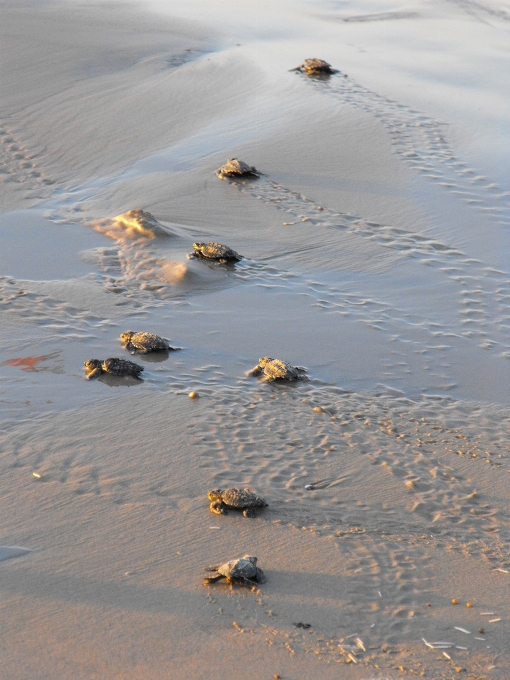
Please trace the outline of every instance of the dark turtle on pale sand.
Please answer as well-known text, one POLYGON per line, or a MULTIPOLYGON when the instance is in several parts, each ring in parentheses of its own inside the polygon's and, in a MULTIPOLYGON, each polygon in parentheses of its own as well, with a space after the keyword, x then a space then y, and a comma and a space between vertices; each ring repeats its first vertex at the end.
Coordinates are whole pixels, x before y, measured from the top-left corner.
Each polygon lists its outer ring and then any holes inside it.
POLYGON ((216 489, 209 491, 208 497, 211 502, 210 507, 211 512, 218 514, 227 514, 228 510, 232 509, 237 510, 242 510, 245 517, 253 517, 257 516, 257 508, 266 507, 267 503, 263 498, 259 497, 248 489, 231 488, 226 490, 216 489))
POLYGON ((130 351, 135 351, 142 354, 152 352, 175 350, 176 348, 170 346, 167 340, 151 333, 147 332, 140 332, 126 331, 120 335, 121 343, 130 351))
POLYGON ((242 161, 241 161, 236 158, 230 158, 225 165, 215 171, 215 174, 221 179, 245 177, 258 177, 260 174, 255 167, 249 165, 242 161))
POLYGON ((144 369, 144 367, 130 361, 119 358, 108 358, 104 360, 93 359, 84 362, 85 368, 87 375, 87 379, 91 379, 97 377, 103 373, 119 376, 131 376, 139 378, 140 374, 144 369))
POLYGON ((238 261, 243 258, 238 253, 227 246, 213 242, 203 243, 205 242, 195 242, 193 244, 194 252, 187 255, 187 259, 206 259, 215 260, 220 263, 224 263, 238 261))
POLYGON ((205 584, 209 584, 214 583, 224 578, 231 584, 236 583, 247 585, 253 585, 266 582, 266 578, 263 572, 257 565, 257 557, 246 555, 242 557, 223 564, 204 568, 207 571, 215 571, 217 575, 203 579, 205 584))
POLYGON ((300 379, 305 371, 305 369, 300 367, 295 367, 288 363, 282 360, 269 357, 261 357, 259 363, 246 375, 253 376, 263 376, 264 381, 285 380, 291 381, 300 379))
POLYGON ((338 73, 338 71, 332 68, 330 64, 323 60, 316 58, 304 59, 304 63, 290 71, 296 71, 303 72, 310 75, 318 75, 331 74, 338 73))

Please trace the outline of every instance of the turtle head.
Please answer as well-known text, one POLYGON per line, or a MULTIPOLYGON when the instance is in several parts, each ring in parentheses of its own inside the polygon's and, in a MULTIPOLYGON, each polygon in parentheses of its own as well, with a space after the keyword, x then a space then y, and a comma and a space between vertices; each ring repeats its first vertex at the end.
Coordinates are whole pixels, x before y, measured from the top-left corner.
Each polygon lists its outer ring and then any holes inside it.
POLYGON ((93 359, 84 362, 86 372, 86 376, 88 380, 99 377, 102 372, 102 360, 93 359))
POLYGON ((121 333, 120 336, 121 341, 125 344, 129 343, 134 333, 133 331, 128 331, 121 333))
POLYGON ((193 245, 194 251, 200 252, 205 246, 206 244, 202 242, 194 242, 193 245))
POLYGON ((245 555, 241 558, 250 562, 255 566, 257 565, 257 557, 248 555, 245 555))
POLYGON ((259 358, 259 365, 263 368, 274 359, 270 357, 261 357, 263 358, 259 358))
POLYGON ((214 501, 221 500, 221 498, 223 491, 220 489, 215 489, 208 492, 208 497, 210 501, 214 501))
POLYGON ((92 359, 91 360, 85 361, 84 364, 85 368, 89 371, 91 371, 96 369, 100 369, 102 365, 102 360, 92 359))

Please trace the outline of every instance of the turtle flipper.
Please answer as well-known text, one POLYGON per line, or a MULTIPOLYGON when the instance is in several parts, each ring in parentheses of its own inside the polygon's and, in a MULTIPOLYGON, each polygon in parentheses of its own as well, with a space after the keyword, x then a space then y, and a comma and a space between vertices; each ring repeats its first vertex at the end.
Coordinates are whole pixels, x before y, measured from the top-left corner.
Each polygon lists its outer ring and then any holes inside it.
POLYGON ((236 585, 237 584, 246 586, 251 588, 255 586, 256 588, 258 581, 244 577, 237 577, 230 582, 231 588, 235 582, 236 585))
POLYGON ((228 514, 228 513, 222 501, 218 500, 219 501, 215 501, 210 504, 210 511, 216 514, 220 515, 224 515, 228 514))
POLYGON ((102 370, 101 368, 95 368, 87 374, 86 379, 89 380, 99 377, 100 374, 101 376, 102 370))
POLYGON ((204 578, 204 585, 206 585, 214 583, 226 577, 220 574, 216 576, 208 577, 204 578))
POLYGON ((257 364, 255 367, 246 373, 247 376, 251 376, 255 377, 261 375, 263 368, 259 365, 257 364))
POLYGON ((261 569, 257 567, 256 570, 257 570, 256 581, 259 583, 265 583, 266 581, 267 580, 265 575, 261 569))
POLYGON ((252 507, 247 507, 243 512, 243 514, 245 517, 252 518, 256 517, 258 513, 257 512, 256 508, 252 507))

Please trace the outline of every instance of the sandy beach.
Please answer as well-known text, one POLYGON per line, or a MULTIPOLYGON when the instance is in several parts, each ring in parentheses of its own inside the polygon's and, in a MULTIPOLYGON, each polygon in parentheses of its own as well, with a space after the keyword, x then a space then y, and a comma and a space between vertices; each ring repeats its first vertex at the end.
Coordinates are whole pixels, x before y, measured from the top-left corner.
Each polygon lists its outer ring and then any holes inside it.
POLYGON ((0 5, 0 461, 2 532, 0 539, 2 676, 11 680, 317 679, 382 680, 417 677, 504 680, 510 676, 510 379, 510 193, 508 185, 510 3, 500 0, 425 2, 261 0, 253 5, 224 0, 120 2, 3 0, 0 5), (252 588, 220 582, 204 586, 205 567, 255 554, 268 582, 252 588), (269 503, 255 518, 210 513, 207 492, 231 487, 250 488, 269 503), (266 382, 247 374, 263 356, 278 357, 307 370, 302 380, 266 382), (142 379, 105 375, 86 381, 84 360, 124 358, 143 365, 142 379), (131 355, 118 338, 126 329, 158 333, 178 351, 131 355), (227 244, 243 258, 226 264, 188 257, 195 242, 227 244), (239 158, 258 169, 259 177, 220 180, 214 172, 230 158, 239 158), (320 78, 291 70, 312 56, 327 60, 338 72, 320 78))

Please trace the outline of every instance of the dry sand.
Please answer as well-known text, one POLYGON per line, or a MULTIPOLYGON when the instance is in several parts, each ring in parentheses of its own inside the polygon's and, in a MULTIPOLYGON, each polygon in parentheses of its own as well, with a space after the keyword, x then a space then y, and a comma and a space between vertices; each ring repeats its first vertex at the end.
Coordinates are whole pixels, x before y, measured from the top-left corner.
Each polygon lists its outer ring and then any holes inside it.
POLYGON ((510 268, 508 257, 508 49, 510 10, 507 2, 262 2, 241 6, 233 0, 126 3, 69 2, 2 2, 0 285, 0 400, 2 677, 13 679, 262 679, 509 678, 510 670, 509 358, 510 268), (166 336, 181 351, 133 358, 144 366, 143 380, 107 377, 85 382, 84 359, 123 356, 118 334, 130 328, 166 336), (268 580, 257 590, 202 584, 203 567, 245 554, 256 554, 268 580), (207 490, 232 485, 251 487, 270 503, 257 519, 209 513, 207 490), (244 375, 261 356, 270 354, 306 367, 309 379, 290 385, 261 383, 244 375), (186 259, 196 240, 225 242, 245 257, 239 264, 221 265, 186 259), (247 182, 217 180, 213 170, 235 155, 264 173, 247 182), (342 72, 319 81, 287 71, 311 56, 324 57, 342 72), (136 208, 150 212, 157 221, 142 228, 118 216, 136 208))

